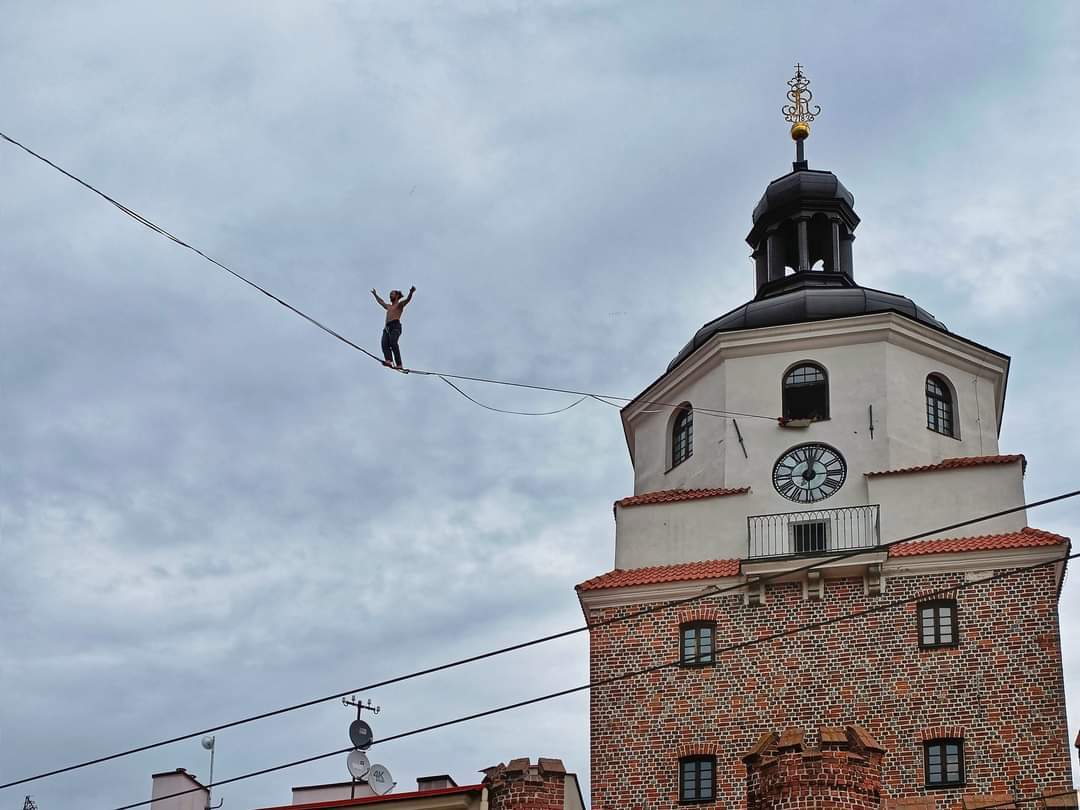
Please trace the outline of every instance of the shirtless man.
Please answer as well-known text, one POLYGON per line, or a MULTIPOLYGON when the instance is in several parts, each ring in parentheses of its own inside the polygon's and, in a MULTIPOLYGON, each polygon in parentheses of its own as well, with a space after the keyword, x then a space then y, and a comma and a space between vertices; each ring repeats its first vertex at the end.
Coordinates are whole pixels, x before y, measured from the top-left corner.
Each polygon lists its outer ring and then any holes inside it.
POLYGON ((370 291, 376 300, 386 311, 386 321, 381 340, 381 346, 384 356, 383 364, 387 367, 395 367, 399 370, 404 370, 398 343, 402 330, 400 319, 404 309, 411 301, 416 288, 411 286, 408 296, 404 296, 400 290, 392 290, 389 295, 390 303, 381 299, 374 288, 370 291), (390 365, 393 358, 394 366, 390 365))

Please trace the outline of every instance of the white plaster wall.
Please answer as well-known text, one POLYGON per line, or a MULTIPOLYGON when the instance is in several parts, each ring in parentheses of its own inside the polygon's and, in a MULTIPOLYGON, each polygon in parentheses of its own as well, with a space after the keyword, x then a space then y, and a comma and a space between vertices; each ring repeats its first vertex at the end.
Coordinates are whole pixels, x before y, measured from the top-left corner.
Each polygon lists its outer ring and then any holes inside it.
MULTIPOLYGON (((635 421, 631 431, 635 476, 635 493, 666 489, 711 488, 723 486, 723 463, 728 419, 696 412, 694 418, 693 452, 691 457, 676 467, 670 468, 671 450, 670 433, 673 421, 673 408, 647 405, 644 414, 635 421)), ((658 401, 677 405, 684 402, 725 411, 725 366, 718 355, 686 384, 657 397, 658 401)))
MULTIPOLYGON (((333 784, 299 787, 293 787, 292 792, 292 804, 297 805, 311 803, 344 800, 352 798, 352 786, 350 782, 333 784)), ((376 795, 373 789, 365 782, 361 781, 355 785, 355 798, 368 797, 376 795)))
POLYGON ((746 502, 748 495, 733 495, 689 501, 616 507, 616 568, 629 569, 694 561, 743 558, 747 555, 746 502))
POLYGON ((152 810, 205 810, 208 793, 207 789, 200 789, 188 794, 166 799, 161 799, 157 797, 166 796, 199 787, 198 783, 189 775, 185 773, 167 773, 169 774, 154 775, 152 779, 152 787, 151 806, 152 810))
POLYGON ((809 360, 821 365, 828 374, 830 390, 830 418, 803 428, 782 428, 776 422, 736 417, 748 452, 744 457, 732 421, 727 419, 728 441, 734 444, 727 456, 726 475, 727 486, 751 486, 752 494, 743 504, 750 514, 776 513, 837 506, 860 505, 868 503, 861 472, 887 464, 888 445, 883 432, 877 429, 871 439, 869 428, 869 405, 874 402, 875 420, 885 406, 884 343, 810 348, 726 360, 730 410, 764 414, 778 414, 782 411, 781 382, 784 374, 792 365, 809 360), (772 482, 773 467, 778 458, 792 447, 807 442, 822 442, 838 450, 847 462, 848 471, 845 483, 836 494, 815 506, 794 503, 777 494, 772 482))
MULTIPOLYGON (((886 542, 1025 503, 1022 468, 1021 462, 936 471, 873 477, 868 479, 870 499, 880 504, 881 540, 886 542)), ((961 537, 1017 531, 1026 526, 1026 510, 935 535, 929 537, 961 537)))
POLYGON ((887 345, 887 384, 886 397, 890 411, 895 415, 889 430, 889 468, 893 469, 935 463, 945 458, 966 456, 998 454, 997 425, 993 381, 987 374, 977 374, 935 355, 915 351, 903 346, 887 345), (946 378, 954 390, 954 414, 960 428, 958 439, 931 431, 926 425, 925 404, 925 380, 932 372, 946 378), (907 418, 907 414, 917 414, 915 421, 907 418))
MULTIPOLYGON (((827 369, 830 389, 830 418, 803 428, 782 428, 773 420, 747 417, 719 418, 695 412, 693 456, 669 470, 672 409, 645 405, 627 411, 624 420, 635 468, 635 494, 667 489, 750 486, 750 495, 620 509, 616 522, 616 565, 623 568, 746 555, 746 516, 878 503, 869 492, 865 473, 935 463, 949 457, 998 454, 996 411, 1008 361, 897 316, 888 314, 738 332, 719 336, 642 398, 672 403, 688 402, 694 406, 778 417, 782 410, 781 381, 787 369, 801 361, 812 361, 827 369), (814 505, 795 504, 779 495, 772 485, 772 465, 788 449, 807 442, 822 442, 840 451, 848 465, 847 480, 836 494, 814 505), (955 387, 960 439, 953 439, 926 428, 925 378, 932 371, 944 375, 955 387), (735 421, 742 433, 745 455, 736 431, 735 421), (870 405, 874 416, 873 436, 870 430, 870 405)), ((919 502, 898 498, 883 521, 919 508, 919 502)), ((960 520, 942 504, 940 525, 960 520)), ((964 503, 985 503, 984 493, 974 492, 964 503)), ((994 497, 1016 494, 996 489, 994 497)))

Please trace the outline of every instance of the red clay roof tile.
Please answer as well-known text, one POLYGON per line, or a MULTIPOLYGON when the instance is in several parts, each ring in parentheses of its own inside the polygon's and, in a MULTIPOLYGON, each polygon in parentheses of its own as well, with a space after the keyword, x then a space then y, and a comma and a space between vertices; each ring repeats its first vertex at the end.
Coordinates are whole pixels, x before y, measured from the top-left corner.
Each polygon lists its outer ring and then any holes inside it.
POLYGON ((617 507, 625 507, 648 504, 662 503, 745 494, 751 490, 748 486, 739 488, 683 489, 674 489, 650 492, 624 498, 615 502, 617 507))
POLYGON ((1026 460, 1023 454, 1014 454, 1012 455, 977 456, 949 458, 944 459, 939 463, 935 464, 864 473, 868 477, 963 468, 986 464, 1005 464, 1020 461, 1026 468, 1026 460))
POLYGON ((581 591, 685 581, 689 581, 738 576, 740 568, 740 561, 735 559, 717 560, 633 569, 617 569, 586 581, 576 586, 577 590, 581 591))
POLYGON ((1068 538, 1052 533, 1027 527, 1018 532, 958 538, 951 538, 904 542, 890 547, 889 552, 890 557, 910 556, 937 553, 950 553, 1031 547, 1051 546, 1070 542, 1068 538))

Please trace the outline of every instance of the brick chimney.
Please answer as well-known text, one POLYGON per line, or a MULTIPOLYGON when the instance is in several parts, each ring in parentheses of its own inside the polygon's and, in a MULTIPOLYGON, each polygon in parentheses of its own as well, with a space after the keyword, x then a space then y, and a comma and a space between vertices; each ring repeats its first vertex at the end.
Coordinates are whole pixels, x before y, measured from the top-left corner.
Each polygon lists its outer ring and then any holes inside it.
POLYGON ((824 810, 834 808, 849 810, 879 810, 881 803, 881 768, 885 749, 860 726, 850 725, 845 728, 823 727, 818 730, 818 747, 807 746, 803 729, 790 727, 781 734, 765 733, 743 758, 747 771, 747 810, 824 810))
POLYGON ((488 790, 490 810, 564 810, 566 793, 566 771, 562 760, 542 757, 533 765, 528 757, 515 759, 507 763, 484 769, 484 785, 488 790))

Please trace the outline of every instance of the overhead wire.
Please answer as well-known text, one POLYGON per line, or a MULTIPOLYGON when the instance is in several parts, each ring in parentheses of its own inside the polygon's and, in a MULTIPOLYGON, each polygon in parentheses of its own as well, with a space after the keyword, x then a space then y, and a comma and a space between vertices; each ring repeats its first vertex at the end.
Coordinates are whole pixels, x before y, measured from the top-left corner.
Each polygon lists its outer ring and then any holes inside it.
MULTIPOLYGON (((84 180, 19 141, 0 131, 0 138, 39 160, 108 202, 123 213, 156 233, 189 250, 287 309, 351 348, 360 352, 382 365, 383 359, 244 275, 236 271, 84 180)), ((566 394, 585 398, 596 396, 595 392, 590 392, 482 377, 419 369, 409 369, 410 373, 456 380, 566 394)), ((695 407, 695 411, 724 417, 737 416, 775 421, 779 417, 695 407)), ((664 403, 612 395, 602 395, 609 399, 681 409, 686 403, 664 403)), ((531 416, 549 415, 567 410, 580 402, 559 411, 536 413, 498 409, 478 402, 457 388, 462 394, 481 407, 504 413, 531 416)))
POLYGON ((582 396, 572 403, 564 407, 555 410, 540 412, 529 412, 503 409, 488 405, 477 400, 467 393, 444 376, 440 374, 436 376, 468 400, 484 409, 501 413, 528 416, 541 416, 552 415, 564 412, 574 407, 589 398, 589 395, 582 396))
MULTIPOLYGON (((711 585, 692 595, 647 606, 634 611, 481 653, 312 699, 281 707, 187 733, 145 744, 0 784, 0 790, 74 771, 186 740, 296 711, 360 692, 400 683, 571 636, 590 630, 626 622, 661 611, 745 588, 745 582, 722 587, 711 585)), ((765 584, 779 578, 810 571, 876 550, 886 550, 895 545, 924 538, 1028 509, 1032 509, 1080 496, 1080 489, 976 517, 876 545, 832 555, 825 559, 760 577, 758 581, 765 584)))
MULTIPOLYGON (((714 650, 714 661, 720 656, 737 650, 749 648, 830 626, 946 595, 952 595, 970 588, 981 587, 1019 574, 1080 557, 1078 552, 1066 556, 997 572, 989 577, 941 587, 853 612, 827 618, 728 645, 714 650)), ((372 746, 406 738, 479 719, 619 682, 684 665, 684 660, 678 659, 604 678, 592 680, 584 684, 428 725, 373 740, 372 746)), ((133 810, 161 800, 175 798, 207 788, 218 787, 353 751, 351 746, 243 774, 201 787, 197 787, 118 807, 113 810, 133 810)))

